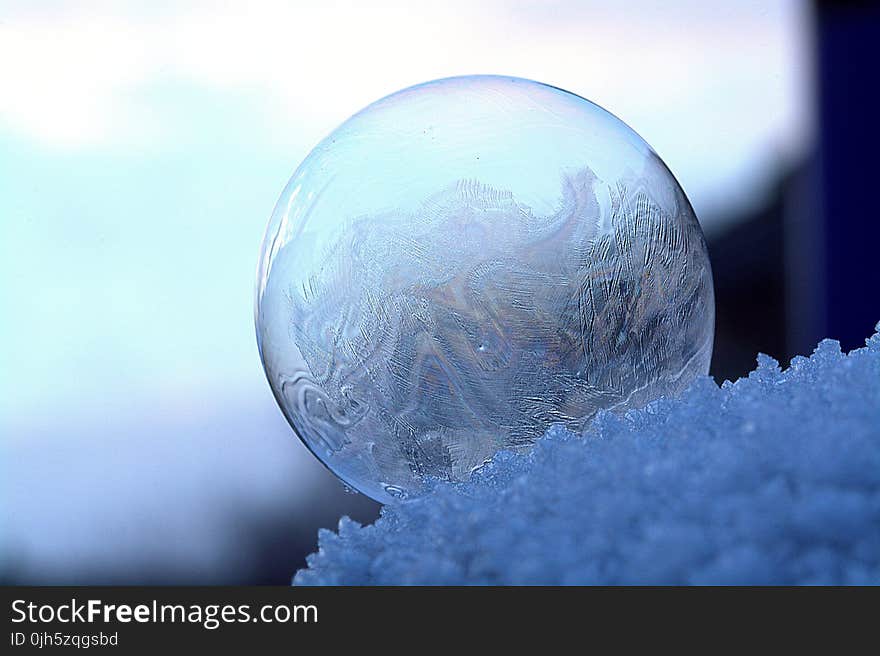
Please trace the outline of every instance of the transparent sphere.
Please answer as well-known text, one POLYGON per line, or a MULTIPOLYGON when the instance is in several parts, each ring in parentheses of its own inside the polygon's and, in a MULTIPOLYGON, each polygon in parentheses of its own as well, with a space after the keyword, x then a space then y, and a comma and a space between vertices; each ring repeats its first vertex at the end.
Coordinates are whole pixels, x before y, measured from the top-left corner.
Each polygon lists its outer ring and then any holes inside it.
POLYGON ((387 96, 353 116, 316 147, 298 168, 277 203, 263 242, 257 282, 256 319, 259 348, 269 383, 288 421, 312 452, 347 484, 380 501, 420 494, 426 476, 459 481, 502 449, 526 449, 554 422, 578 430, 601 408, 624 410, 683 390, 695 376, 708 372, 714 333, 714 298, 710 266, 703 234, 682 189, 653 150, 625 124, 593 103, 562 90, 523 79, 474 75, 430 82, 387 96))

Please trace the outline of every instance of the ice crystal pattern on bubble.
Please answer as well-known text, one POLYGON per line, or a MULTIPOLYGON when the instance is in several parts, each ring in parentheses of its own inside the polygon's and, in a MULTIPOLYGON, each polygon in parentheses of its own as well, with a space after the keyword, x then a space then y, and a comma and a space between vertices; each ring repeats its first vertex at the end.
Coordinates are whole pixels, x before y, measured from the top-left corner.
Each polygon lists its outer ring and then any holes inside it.
POLYGON ((296 378, 289 393, 303 404, 300 411, 333 426, 320 432, 327 448, 336 452, 366 435, 394 435, 394 439, 375 442, 373 452, 383 480, 408 479, 412 473, 459 480, 499 450, 531 444, 550 424, 560 422, 576 429, 599 409, 640 404, 662 393, 677 393, 704 366, 712 343, 706 322, 698 320, 709 311, 710 286, 701 235, 695 225, 675 221, 661 211, 645 189, 607 189, 611 201, 610 232, 600 233, 598 206, 589 170, 564 180, 562 210, 544 219, 517 204, 512 194, 464 180, 426 202, 417 216, 369 217, 353 222, 344 240, 326 256, 327 267, 310 279, 300 295, 291 293, 292 332, 310 369, 296 378), (388 258, 394 266, 376 266, 376 261, 388 258))
POLYGON ((679 394, 694 377, 708 370, 714 327, 714 301, 708 256, 701 229, 683 192, 658 157, 627 126, 586 100, 533 82, 489 77, 452 79, 407 90, 375 104, 339 128, 305 160, 282 197, 266 237, 258 284, 257 323, 263 363, 279 404, 303 441, 348 484, 381 500, 419 494, 426 477, 460 481, 502 449, 526 449, 553 423, 578 431, 598 410, 636 408, 659 396, 679 394), (421 125, 438 121, 439 146, 421 125))

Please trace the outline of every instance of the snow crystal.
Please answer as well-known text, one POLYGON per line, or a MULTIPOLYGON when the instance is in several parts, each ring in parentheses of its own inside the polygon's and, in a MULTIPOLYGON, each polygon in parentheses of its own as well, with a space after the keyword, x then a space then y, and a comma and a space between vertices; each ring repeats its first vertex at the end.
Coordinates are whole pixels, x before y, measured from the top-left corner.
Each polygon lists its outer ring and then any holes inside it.
POLYGON ((337 533, 321 530, 318 551, 294 578, 295 585, 378 584, 880 584, 880 323, 866 347, 844 356, 836 341, 821 341, 811 358, 795 357, 785 372, 771 357, 759 355, 757 368, 746 378, 719 387, 708 378, 700 378, 677 400, 662 399, 621 416, 601 412, 581 436, 553 426, 527 455, 502 452, 464 483, 433 482, 430 493, 416 500, 386 506, 376 523, 364 527, 344 516, 337 533))

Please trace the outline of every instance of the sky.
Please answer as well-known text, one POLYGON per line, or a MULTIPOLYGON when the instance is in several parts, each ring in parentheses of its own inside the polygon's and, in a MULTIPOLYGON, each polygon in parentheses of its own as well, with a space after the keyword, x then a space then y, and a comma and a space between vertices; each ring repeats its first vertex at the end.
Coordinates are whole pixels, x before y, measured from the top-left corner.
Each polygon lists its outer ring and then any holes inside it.
MULTIPOLYGON (((24 505, 28 488, 46 474, 36 463, 55 456, 48 495, 32 501, 39 513, 6 506, 4 523, 21 546, 45 557, 63 540, 38 528, 64 512, 85 531, 102 523, 103 506, 70 479, 78 458, 93 461, 112 451, 134 480, 169 486, 204 510, 216 500, 174 482, 202 475, 205 487, 262 472, 269 481, 286 481, 310 459, 282 422, 262 374, 254 340, 252 303, 256 261, 265 224, 286 181, 314 145, 349 115, 389 92, 430 79, 468 73, 500 73, 539 80, 581 94, 621 117, 654 147, 683 185, 707 231, 719 228, 724 216, 758 202, 776 170, 810 148, 809 10, 798 2, 440 2, 358 3, 324 2, 0 2, 0 303, 0 446, 7 498, 24 505), (232 457, 203 461, 199 454, 222 439, 232 457), (51 505, 63 494, 80 495, 76 512, 51 505), (272 439, 240 429, 249 415, 272 439)), ((109 513, 126 514, 122 504, 148 503, 123 478, 106 483, 121 501, 109 513)), ((279 482, 275 494, 296 494, 294 487, 279 482)))

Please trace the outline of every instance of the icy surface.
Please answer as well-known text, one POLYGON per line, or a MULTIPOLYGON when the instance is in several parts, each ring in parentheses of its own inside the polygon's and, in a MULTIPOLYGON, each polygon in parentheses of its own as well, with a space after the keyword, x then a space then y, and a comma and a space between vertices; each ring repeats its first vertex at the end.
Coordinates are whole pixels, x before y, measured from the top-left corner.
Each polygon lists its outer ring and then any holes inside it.
POLYGON ((318 550, 293 580, 300 584, 880 584, 880 332, 862 348, 844 356, 835 341, 823 340, 810 358, 796 357, 784 372, 772 358, 759 355, 757 369, 746 378, 719 386, 701 377, 677 400, 662 399, 621 416, 602 411, 581 438, 559 426, 551 428, 528 454, 501 453, 464 483, 436 482, 426 497, 386 507, 376 524, 364 527, 344 517, 337 533, 321 530, 318 550))

